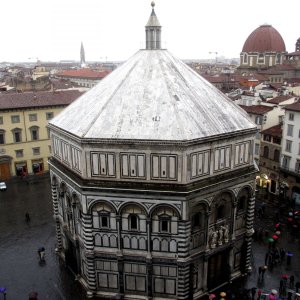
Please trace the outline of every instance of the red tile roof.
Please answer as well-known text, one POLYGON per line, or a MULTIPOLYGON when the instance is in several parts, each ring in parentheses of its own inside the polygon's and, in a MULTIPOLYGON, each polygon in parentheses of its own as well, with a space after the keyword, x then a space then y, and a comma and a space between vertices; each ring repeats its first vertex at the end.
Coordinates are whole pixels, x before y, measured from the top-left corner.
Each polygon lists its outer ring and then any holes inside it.
POLYGON ((87 69, 69 70, 64 70, 54 75, 60 77, 81 78, 98 79, 102 79, 111 72, 110 70, 96 71, 89 69, 85 68, 87 69))
POLYGON ((273 107, 266 106, 262 105, 255 105, 249 106, 239 105, 241 108, 245 110, 248 114, 252 114, 263 115, 268 112, 273 110, 273 107))
POLYGON ((243 47, 242 52, 265 52, 269 51, 280 52, 284 52, 286 51, 285 44, 283 39, 277 30, 270 25, 262 25, 256 29, 250 34, 245 43, 243 47))
POLYGON ((300 101, 297 102, 286 106, 285 107, 286 110, 296 111, 300 111, 300 101))
POLYGON ((81 96, 84 93, 77 90, 69 90, 71 91, 41 92, 36 92, 22 93, 4 94, 0 94, 0 110, 15 109, 20 109, 54 106, 66 106, 68 105, 81 96))
POLYGON ((294 96, 290 95, 281 95, 283 96, 279 96, 267 101, 269 103, 275 104, 279 104, 289 99, 294 98, 294 96))
POLYGON ((283 125, 280 124, 276 125, 267 129, 262 131, 261 133, 266 134, 277 137, 282 137, 282 126, 283 125))

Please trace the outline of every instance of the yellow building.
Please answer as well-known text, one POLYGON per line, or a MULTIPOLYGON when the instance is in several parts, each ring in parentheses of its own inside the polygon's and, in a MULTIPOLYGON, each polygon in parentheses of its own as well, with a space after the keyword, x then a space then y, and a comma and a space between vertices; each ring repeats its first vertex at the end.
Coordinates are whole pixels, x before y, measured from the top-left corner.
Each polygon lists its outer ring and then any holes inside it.
POLYGON ((17 93, 11 94, 0 94, 0 180, 5 180, 15 176, 25 176, 33 174, 41 174, 48 171, 48 158, 51 154, 51 144, 47 127, 48 122, 68 105, 84 93, 77 90, 69 90, 69 91, 17 93))

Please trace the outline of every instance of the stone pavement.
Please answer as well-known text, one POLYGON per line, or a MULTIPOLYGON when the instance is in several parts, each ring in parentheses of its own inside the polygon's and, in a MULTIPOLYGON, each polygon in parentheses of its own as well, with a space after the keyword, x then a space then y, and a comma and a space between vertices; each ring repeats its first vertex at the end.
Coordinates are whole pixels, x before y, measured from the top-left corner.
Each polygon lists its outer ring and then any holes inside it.
MULTIPOLYGON (((283 205, 281 200, 275 197, 270 198, 258 197, 256 207, 259 208, 264 201, 265 203, 265 212, 263 217, 260 219, 257 212, 254 225, 256 232, 261 230, 263 234, 262 238, 258 238, 255 234, 253 245, 252 268, 253 268, 252 273, 244 279, 244 287, 249 290, 253 287, 260 289, 267 294, 273 289, 276 289, 279 293, 280 280, 282 279, 282 275, 287 274, 289 277, 293 275, 295 278, 294 282, 300 282, 300 247, 299 232, 292 234, 287 225, 287 221, 289 209, 288 205, 283 205), (273 267, 269 267, 266 272, 263 280, 259 280, 258 267, 265 265, 265 257, 269 247, 268 239, 265 235, 271 236, 275 234, 275 224, 277 223, 278 217, 283 229, 280 235, 276 246, 278 249, 282 248, 293 253, 291 260, 291 264, 287 266, 287 255, 283 262, 275 264, 273 267)), ((294 297, 295 289, 287 290, 285 295, 278 295, 278 299, 288 299, 287 294, 290 291, 293 295, 292 300, 294 297)), ((289 285, 289 280, 287 282, 289 285)))

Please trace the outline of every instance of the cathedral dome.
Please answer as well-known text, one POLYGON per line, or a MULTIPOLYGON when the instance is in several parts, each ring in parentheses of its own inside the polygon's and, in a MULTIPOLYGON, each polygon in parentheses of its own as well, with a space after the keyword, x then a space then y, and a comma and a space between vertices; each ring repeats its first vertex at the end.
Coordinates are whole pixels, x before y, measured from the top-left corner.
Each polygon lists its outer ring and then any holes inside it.
POLYGON ((254 30, 249 36, 244 44, 242 52, 284 52, 286 51, 285 44, 283 39, 277 30, 270 25, 261 25, 261 26, 254 30))
POLYGON ((125 63, 103 79, 101 82, 70 105, 51 121, 50 125, 57 127, 82 139, 137 140, 181 141, 194 140, 243 131, 255 128, 255 124, 250 121, 246 113, 231 101, 231 100, 180 60, 171 55, 168 50, 140 50, 125 63))

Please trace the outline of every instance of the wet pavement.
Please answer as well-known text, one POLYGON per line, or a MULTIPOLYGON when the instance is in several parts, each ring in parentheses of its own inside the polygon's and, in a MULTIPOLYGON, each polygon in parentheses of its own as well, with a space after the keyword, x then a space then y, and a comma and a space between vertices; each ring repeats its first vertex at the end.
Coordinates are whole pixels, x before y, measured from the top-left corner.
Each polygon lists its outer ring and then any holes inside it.
MULTIPOLYGON (((58 300, 85 300, 84 292, 71 273, 58 258, 55 252, 55 232, 52 209, 50 186, 48 177, 36 181, 15 181, 7 182, 8 190, 0 193, 0 287, 5 287, 7 291, 6 300, 27 300, 29 292, 36 291, 39 295, 39 299, 58 300), (46 247, 46 257, 45 264, 40 264, 37 251, 40 246, 46 247), (25 215, 27 211, 30 216, 30 222, 26 222, 25 215)), ((240 280, 234 282, 223 290, 241 291, 254 287, 261 288, 264 293, 268 293, 273 289, 279 290, 279 284, 282 274, 295 275, 295 283, 300 280, 300 249, 299 238, 294 236, 288 231, 286 223, 288 210, 282 205, 279 216, 284 228, 277 243, 278 248, 282 247, 294 253, 290 267, 286 265, 286 261, 273 267, 265 272, 264 280, 258 280, 258 267, 265 264, 265 255, 268 250, 268 243, 264 237, 253 242, 252 273, 240 280)), ((265 199, 262 195, 258 195, 257 207, 259 207, 263 198, 266 203, 264 218, 256 216, 255 225, 256 230, 261 229, 268 232, 269 236, 274 234, 279 201, 277 198, 265 199)), ((249 299, 236 294, 236 300, 249 299)), ((4 296, 0 294, 0 300, 4 296)), ((226 300, 230 299, 227 295, 226 300)))
MULTIPOLYGON (((76 300, 85 299, 82 289, 74 279, 74 277, 64 266, 60 261, 55 253, 55 230, 53 218, 51 198, 50 185, 48 178, 37 180, 29 183, 25 181, 15 181, 7 182, 7 191, 0 193, 0 287, 4 287, 7 289, 6 300, 15 300, 28 299, 28 294, 33 291, 38 292, 39 299, 58 300, 76 300), (37 249, 42 246, 46 248, 45 263, 41 264, 39 261, 37 249), (25 217, 27 211, 30 216, 30 222, 27 223, 25 217)), ((0 299, 4 296, 0 294, 0 299)))
MULTIPOLYGON (((255 234, 253 244, 252 267, 253 269, 251 274, 242 280, 241 285, 248 290, 254 287, 261 289, 263 293, 269 294, 272 289, 274 289, 278 291, 277 299, 288 299, 287 295, 289 291, 293 295, 292 299, 294 299, 295 293, 295 288, 289 289, 289 280, 287 280, 287 288, 285 294, 279 294, 280 280, 282 279, 282 275, 287 274, 289 277, 293 275, 295 278, 294 282, 300 281, 300 249, 299 230, 293 235, 287 224, 288 213, 290 209, 288 205, 282 199, 278 199, 278 197, 264 196, 264 194, 258 194, 255 207, 260 208, 262 203, 265 203, 265 212, 262 218, 256 214, 254 225, 256 232, 262 231, 261 239, 255 234), (279 220, 282 225, 282 230, 276 245, 278 249, 282 248, 293 253, 291 260, 291 264, 287 266, 287 256, 285 256, 284 261, 278 263, 273 266, 269 266, 265 273, 263 280, 259 279, 259 275, 258 271, 259 267, 265 265, 265 256, 269 249, 269 245, 268 238, 273 236, 276 232, 275 225, 278 221, 279 220)), ((255 298, 257 300, 257 293, 255 298)))

